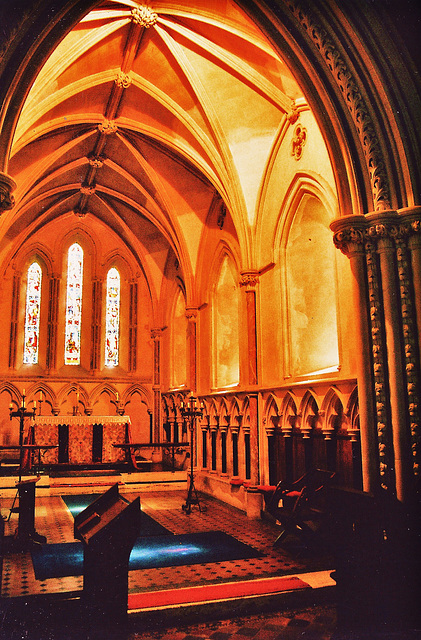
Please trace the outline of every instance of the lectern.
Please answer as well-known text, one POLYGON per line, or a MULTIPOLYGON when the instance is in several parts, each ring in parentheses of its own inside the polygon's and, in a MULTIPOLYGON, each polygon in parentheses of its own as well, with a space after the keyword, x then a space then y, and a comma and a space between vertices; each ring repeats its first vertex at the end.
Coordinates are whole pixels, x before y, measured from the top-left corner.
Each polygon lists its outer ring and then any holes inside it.
POLYGON ((24 543, 46 543, 46 537, 39 534, 35 531, 35 485, 41 477, 39 477, 22 480, 17 483, 19 502, 18 512, 19 514, 17 534, 17 541, 24 543))
POLYGON ((124 623, 127 619, 129 557, 135 542, 140 533, 140 523, 141 513, 139 496, 131 503, 120 495, 117 483, 75 517, 74 528, 74 536, 82 541, 84 552, 83 587, 83 599, 87 614, 96 622, 103 624, 124 623))

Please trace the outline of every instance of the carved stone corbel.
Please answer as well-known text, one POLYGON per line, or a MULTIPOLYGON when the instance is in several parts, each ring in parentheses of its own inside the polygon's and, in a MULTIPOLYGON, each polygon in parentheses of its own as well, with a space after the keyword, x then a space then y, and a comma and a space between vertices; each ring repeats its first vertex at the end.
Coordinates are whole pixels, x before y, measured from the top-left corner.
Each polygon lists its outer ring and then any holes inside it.
POLYGON ((16 183, 11 177, 4 173, 0 172, 0 216, 3 211, 12 209, 15 203, 14 196, 13 198, 12 192, 16 187, 16 183))

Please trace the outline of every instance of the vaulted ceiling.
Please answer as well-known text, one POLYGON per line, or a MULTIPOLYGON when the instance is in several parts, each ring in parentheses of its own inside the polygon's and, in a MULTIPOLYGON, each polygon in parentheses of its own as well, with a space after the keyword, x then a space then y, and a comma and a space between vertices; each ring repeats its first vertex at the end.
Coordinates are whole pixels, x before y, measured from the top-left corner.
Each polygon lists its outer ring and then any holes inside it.
POLYGON ((204 227, 210 215, 223 201, 238 234, 246 234, 255 222, 258 197, 281 125, 304 100, 297 83, 264 34, 244 11, 232 0, 156 1, 148 9, 130 0, 110 0, 95 7, 63 39, 38 74, 21 113, 12 148, 9 172, 16 182, 15 207, 8 215, 7 232, 0 249, 12 240, 22 241, 55 218, 72 215, 83 219, 94 215, 122 238, 136 255, 154 260, 162 274, 170 250, 194 273, 204 227))

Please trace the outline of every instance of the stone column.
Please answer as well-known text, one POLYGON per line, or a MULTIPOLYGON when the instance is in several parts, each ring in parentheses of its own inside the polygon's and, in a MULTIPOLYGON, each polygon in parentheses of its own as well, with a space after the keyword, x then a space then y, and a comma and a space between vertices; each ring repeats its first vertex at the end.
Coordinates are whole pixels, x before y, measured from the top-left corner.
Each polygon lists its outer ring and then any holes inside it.
POLYGON ((48 318, 48 330, 47 345, 46 366, 49 371, 55 371, 57 368, 57 348, 58 326, 59 292, 60 294, 60 278, 57 276, 52 276, 49 282, 48 318))
POLYGON ((420 491, 421 425, 421 410, 420 406, 421 386, 421 356, 420 352, 421 342, 421 207, 398 211, 401 224, 395 228, 395 239, 397 246, 398 273, 401 297, 402 317, 407 394, 409 418, 412 465, 412 470, 415 480, 415 491, 420 491))
MULTIPOLYGON (((160 442, 161 440, 160 434, 161 414, 161 388, 160 365, 160 344, 162 333, 162 328, 151 329, 151 334, 154 344, 154 357, 153 380, 154 406, 153 438, 154 442, 160 442)), ((161 453, 158 447, 152 453, 152 462, 158 462, 161 458, 161 453)))
POLYGON ((102 280, 97 279, 92 281, 92 311, 91 334, 91 372, 99 371, 100 367, 101 330, 102 302, 102 287, 103 283, 102 280))
POLYGON ((262 505, 262 497, 256 488, 260 481, 259 468, 259 448, 258 425, 258 394, 249 394, 248 399, 249 399, 250 435, 250 484, 247 490, 246 505, 247 514, 249 518, 260 518, 262 505))
POLYGON ((130 282, 130 288, 129 323, 129 372, 135 372, 137 365, 137 321, 138 299, 138 283, 133 281, 134 282, 130 282))
POLYGON ((401 293, 398 287, 395 243, 391 235, 391 230, 396 222, 396 212, 383 212, 379 214, 371 214, 367 217, 371 225, 368 229, 368 236, 376 240, 381 274, 382 295, 387 356, 387 365, 389 385, 390 416, 392 431, 396 496, 403 502, 408 500, 411 489, 411 464, 406 399, 406 384, 403 357, 401 322, 401 293))
POLYGON ((17 341, 18 329, 19 307, 21 280, 20 274, 15 273, 13 277, 13 283, 12 285, 13 289, 11 315, 9 350, 9 368, 14 369, 16 366, 16 357, 17 341))
POLYGON ((259 281, 259 273, 252 271, 248 271, 241 274, 240 286, 245 287, 246 291, 247 323, 248 353, 248 384, 253 385, 258 385, 258 369, 257 346, 257 327, 256 304, 256 288, 259 281))
MULTIPOLYGON (((378 472, 382 486, 391 490, 402 503, 410 503, 419 489, 421 447, 420 424, 420 391, 421 386, 419 336, 419 303, 421 272, 420 245, 418 236, 421 225, 421 207, 411 209, 371 213, 364 216, 351 216, 334 222, 331 226, 335 234, 335 243, 352 259, 352 253, 349 249, 355 235, 359 238, 365 254, 367 273, 367 285, 370 315, 367 324, 371 332, 371 362, 363 356, 368 346, 361 337, 367 317, 363 307, 357 307, 356 320, 360 319, 359 329, 360 343, 357 350, 367 369, 358 375, 361 422, 361 441, 363 462, 364 488, 371 489, 371 482, 367 480, 367 473, 373 473, 372 462, 378 461, 378 472), (361 399, 365 392, 369 401, 370 387, 370 377, 374 378, 374 388, 376 404, 377 438, 378 456, 370 448, 367 462, 367 435, 370 431, 370 425, 363 423, 361 399)), ((365 285, 363 280, 356 287, 361 292, 365 285)))
POLYGON ((412 270, 412 275, 414 294, 414 313, 416 325, 414 329, 417 333, 418 349, 421 350, 421 220, 421 207, 414 207, 412 208, 402 209, 398 211, 401 224, 405 226, 406 233, 408 240, 408 249, 410 254, 409 265, 409 269, 412 270))
POLYGON ((187 334, 187 343, 188 365, 188 378, 187 382, 191 390, 195 392, 197 387, 197 332, 196 328, 198 308, 188 307, 185 314, 188 321, 187 334))
POLYGON ((364 238, 366 225, 364 216, 348 216, 334 221, 331 226, 334 233, 334 244, 349 258, 353 280, 353 301, 354 301, 357 343, 355 347, 357 363, 358 397, 359 405, 363 487, 367 491, 374 491, 379 486, 379 478, 375 408, 374 403, 374 381, 372 355, 371 330, 366 260, 364 238))

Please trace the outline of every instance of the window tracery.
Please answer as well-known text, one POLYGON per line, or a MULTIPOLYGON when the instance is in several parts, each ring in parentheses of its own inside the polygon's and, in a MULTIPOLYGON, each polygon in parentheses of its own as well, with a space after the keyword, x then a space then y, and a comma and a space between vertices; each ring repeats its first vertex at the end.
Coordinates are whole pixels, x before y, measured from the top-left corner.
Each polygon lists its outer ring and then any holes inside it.
POLYGON ((105 366, 110 367, 119 365, 119 333, 120 311, 120 276, 117 268, 112 268, 108 271, 107 278, 106 301, 106 323, 105 346, 105 366))
POLYGON ((25 312, 24 349, 23 362, 26 364, 38 364, 39 333, 39 325, 41 298, 41 292, 42 272, 38 262, 33 262, 29 267, 27 273, 27 286, 25 312))
POLYGON ((68 250, 67 281, 66 313, 65 336, 65 365, 80 365, 81 339, 82 296, 83 280, 83 249, 78 243, 74 243, 68 250))

